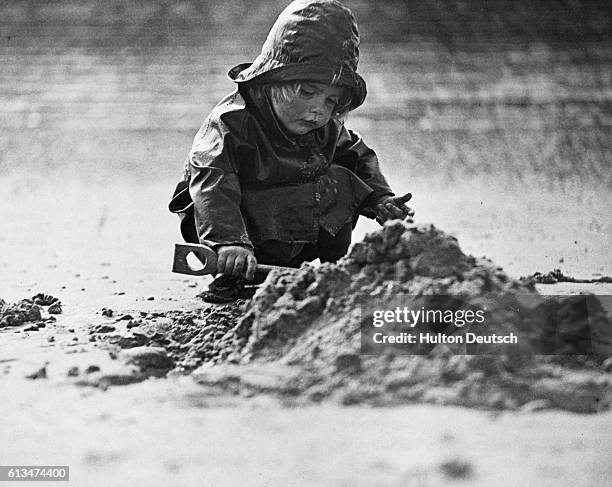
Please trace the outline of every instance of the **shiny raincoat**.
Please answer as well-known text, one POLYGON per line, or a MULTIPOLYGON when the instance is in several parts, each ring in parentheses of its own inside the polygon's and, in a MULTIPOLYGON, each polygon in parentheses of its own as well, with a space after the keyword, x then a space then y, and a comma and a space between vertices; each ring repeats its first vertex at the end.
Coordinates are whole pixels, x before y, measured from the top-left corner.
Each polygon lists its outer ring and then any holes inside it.
POLYGON ((177 187, 170 209, 182 216, 182 233, 189 241, 190 228, 195 226, 199 242, 215 247, 221 245, 242 245, 254 248, 268 241, 295 243, 316 241, 321 227, 333 236, 346 224, 355 220, 358 213, 373 217, 371 206, 383 196, 393 194, 379 168, 376 155, 357 134, 345 128, 339 119, 331 119, 327 125, 305 135, 297 136, 287 133, 277 120, 268 99, 254 98, 250 88, 257 83, 278 83, 297 80, 333 84, 346 87, 350 93, 350 110, 360 105, 366 96, 365 81, 356 73, 359 41, 356 25, 350 11, 336 1, 299 0, 290 4, 281 14, 271 30, 260 54, 253 63, 236 66, 228 74, 238 85, 238 89, 224 98, 212 111, 195 137, 187 162, 184 182, 177 187))

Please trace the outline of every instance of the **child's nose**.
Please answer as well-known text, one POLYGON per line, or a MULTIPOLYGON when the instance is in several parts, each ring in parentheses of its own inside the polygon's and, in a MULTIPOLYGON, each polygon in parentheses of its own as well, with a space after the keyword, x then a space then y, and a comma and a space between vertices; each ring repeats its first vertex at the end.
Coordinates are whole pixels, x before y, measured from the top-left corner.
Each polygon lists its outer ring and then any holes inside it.
POLYGON ((331 114, 331 110, 323 103, 316 103, 318 104, 313 104, 310 108, 310 113, 314 115, 317 119, 329 118, 331 114))

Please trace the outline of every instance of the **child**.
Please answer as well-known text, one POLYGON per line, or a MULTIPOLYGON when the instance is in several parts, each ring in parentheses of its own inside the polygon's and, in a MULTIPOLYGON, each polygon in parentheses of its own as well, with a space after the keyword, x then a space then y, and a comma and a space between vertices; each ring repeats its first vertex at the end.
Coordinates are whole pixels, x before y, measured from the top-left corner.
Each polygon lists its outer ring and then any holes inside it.
POLYGON ((346 253, 350 244, 352 230, 360 214, 383 222, 389 219, 411 217, 414 212, 404 204, 411 196, 396 197, 380 171, 376 155, 357 134, 343 127, 346 114, 363 103, 366 95, 366 83, 357 73, 359 36, 352 12, 335 0, 296 0, 282 12, 270 31, 260 54, 252 64, 241 64, 230 70, 229 75, 237 85, 237 90, 227 96, 213 109, 196 136, 186 164, 185 178, 177 187, 169 208, 181 216, 181 230, 185 241, 209 245, 218 252, 218 276, 203 295, 207 301, 228 301, 239 297, 246 281, 253 279, 257 263, 297 267, 303 262, 319 259, 323 262, 334 262, 346 253))

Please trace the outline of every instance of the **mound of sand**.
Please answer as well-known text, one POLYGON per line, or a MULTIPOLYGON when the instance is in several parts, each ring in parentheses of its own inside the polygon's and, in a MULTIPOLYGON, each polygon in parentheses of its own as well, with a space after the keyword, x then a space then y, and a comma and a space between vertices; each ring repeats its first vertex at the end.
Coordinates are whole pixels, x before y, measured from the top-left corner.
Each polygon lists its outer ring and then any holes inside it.
POLYGON ((513 280, 491 262, 465 255, 454 238, 431 226, 416 226, 394 221, 353 246, 349 256, 338 263, 315 267, 307 265, 296 271, 277 272, 269 276, 236 326, 224 336, 227 352, 223 366, 204 365, 193 374, 199 382, 254 392, 275 392, 313 400, 333 398, 346 403, 365 402, 391 404, 419 401, 514 409, 527 404, 586 412, 607 409, 612 398, 610 390, 611 377, 599 364, 612 355, 612 335, 609 320, 594 296, 586 301, 574 296, 560 304, 543 301, 530 282, 513 280), (453 322, 435 331, 446 335, 470 332, 485 334, 514 332, 519 338, 519 345, 478 345, 470 350, 437 344, 405 352, 392 345, 372 356, 361 353, 362 321, 371 309, 391 309, 406 299, 452 309, 468 305, 487 309, 487 327, 457 327, 453 322), (566 354, 545 356, 541 352, 566 354), (588 305, 588 319, 582 309, 588 305))

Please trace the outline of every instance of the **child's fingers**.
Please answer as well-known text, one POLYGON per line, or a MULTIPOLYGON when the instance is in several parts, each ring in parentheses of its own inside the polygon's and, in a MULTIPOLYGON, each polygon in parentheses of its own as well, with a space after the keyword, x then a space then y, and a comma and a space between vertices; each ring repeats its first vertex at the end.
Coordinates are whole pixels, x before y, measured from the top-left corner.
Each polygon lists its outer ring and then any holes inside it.
POLYGON ((403 205, 399 206, 398 206, 396 202, 391 201, 391 202, 386 203, 385 206, 395 219, 403 219, 405 215, 404 207, 403 205))
POLYGON ((382 218, 384 220, 393 219, 394 217, 393 213, 390 212, 386 205, 387 204, 378 204, 377 206, 377 210, 378 216, 382 218))
POLYGON ((407 202, 412 198, 412 194, 410 193, 406 193, 406 194, 400 197, 396 198, 397 203, 400 205, 401 205, 407 202))
POLYGON ((238 254, 235 258, 233 267, 232 272, 231 272, 233 276, 238 276, 242 274, 245 267, 246 261, 246 257, 240 254, 238 254))
POLYGON ((225 274, 229 275, 233 274, 233 272, 235 261, 235 255, 232 253, 228 253, 226 257, 225 265, 223 270, 221 271, 225 274))
POLYGON ((249 254, 247 257, 246 262, 247 267, 246 269, 245 276, 247 280, 251 280, 255 277, 254 276, 257 266, 257 261, 253 254, 249 254))
POLYGON ((226 254, 222 252, 218 252, 217 267, 217 273, 225 274, 226 263, 227 259, 226 254))

